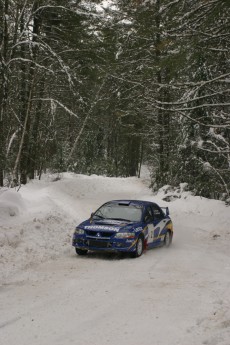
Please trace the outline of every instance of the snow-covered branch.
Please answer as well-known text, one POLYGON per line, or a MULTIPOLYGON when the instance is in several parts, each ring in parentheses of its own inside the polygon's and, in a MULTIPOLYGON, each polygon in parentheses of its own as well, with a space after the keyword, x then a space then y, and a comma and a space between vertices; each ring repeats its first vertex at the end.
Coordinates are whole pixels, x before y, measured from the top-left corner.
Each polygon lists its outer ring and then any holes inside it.
POLYGON ((79 117, 78 115, 71 110, 65 105, 59 101, 55 99, 51 98, 34 98, 31 100, 36 101, 42 101, 51 102, 51 108, 53 107, 53 103, 58 105, 68 113, 73 116, 77 118, 79 117))
POLYGON ((7 64, 7 66, 8 66, 13 63, 16 62, 16 63, 19 62, 29 63, 32 64, 40 69, 41 69, 45 70, 54 75, 55 73, 54 71, 42 65, 41 65, 38 63, 36 61, 24 58, 18 57, 19 58, 14 58, 10 60, 7 64))

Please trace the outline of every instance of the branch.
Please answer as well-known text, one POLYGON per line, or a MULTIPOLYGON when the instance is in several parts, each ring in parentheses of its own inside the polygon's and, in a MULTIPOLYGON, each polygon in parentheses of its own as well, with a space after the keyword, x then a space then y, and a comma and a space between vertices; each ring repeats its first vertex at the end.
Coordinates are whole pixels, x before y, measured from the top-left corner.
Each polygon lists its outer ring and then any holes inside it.
POLYGON ((16 61, 25 62, 29 62, 33 64, 37 67, 41 69, 43 69, 49 72, 54 75, 55 74, 54 71, 39 64, 32 60, 24 58, 14 58, 10 60, 7 64, 8 67, 12 62, 18 62, 16 61))
POLYGON ((67 159, 67 162, 69 162, 72 156, 78 142, 83 132, 87 122, 90 117, 91 114, 94 107, 97 103, 99 95, 104 85, 107 78, 107 76, 105 76, 103 81, 98 91, 95 96, 94 100, 91 104, 90 108, 85 118, 81 128, 75 141, 69 155, 67 159))
POLYGON ((44 101, 53 102, 57 104, 62 108, 68 113, 71 115, 72 115, 77 118, 79 118, 79 116, 63 104, 57 100, 52 98, 33 98, 32 101, 40 101, 38 100, 44 101))

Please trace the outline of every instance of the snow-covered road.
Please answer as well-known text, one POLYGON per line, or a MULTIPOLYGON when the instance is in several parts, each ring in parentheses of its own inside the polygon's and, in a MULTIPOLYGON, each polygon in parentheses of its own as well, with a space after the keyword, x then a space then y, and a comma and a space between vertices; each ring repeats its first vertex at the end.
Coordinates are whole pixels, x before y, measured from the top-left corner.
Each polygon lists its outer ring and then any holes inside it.
POLYGON ((162 201, 163 192, 154 197, 143 181, 135 178, 121 179, 65 174, 60 181, 53 182, 49 180, 31 183, 19 191, 23 199, 17 200, 17 207, 13 205, 14 193, 4 202, 4 191, 0 196, 1 231, 0 236, 0 260, 1 275, 0 298, 0 344, 9 345, 49 345, 57 344, 96 345, 177 345, 230 345, 230 209, 220 202, 191 196, 188 192, 182 192, 176 201, 168 203, 162 201), (86 217, 105 200, 126 198, 154 200, 162 206, 169 206, 174 224, 175 233, 172 246, 168 249, 160 248, 149 251, 137 259, 109 254, 91 253, 85 257, 76 256, 71 244, 71 236, 75 225, 86 217))

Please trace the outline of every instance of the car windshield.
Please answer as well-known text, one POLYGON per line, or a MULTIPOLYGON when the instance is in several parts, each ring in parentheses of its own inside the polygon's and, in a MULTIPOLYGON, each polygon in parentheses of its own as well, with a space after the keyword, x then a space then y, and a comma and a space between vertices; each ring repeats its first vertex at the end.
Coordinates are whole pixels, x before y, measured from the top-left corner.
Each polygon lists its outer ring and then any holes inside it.
POLYGON ((103 219, 108 219, 121 220, 133 222, 141 221, 142 213, 142 208, 138 206, 134 205, 124 205, 118 204, 112 203, 114 204, 108 204, 104 205, 98 210, 96 212, 93 217, 95 220, 96 218, 103 219))

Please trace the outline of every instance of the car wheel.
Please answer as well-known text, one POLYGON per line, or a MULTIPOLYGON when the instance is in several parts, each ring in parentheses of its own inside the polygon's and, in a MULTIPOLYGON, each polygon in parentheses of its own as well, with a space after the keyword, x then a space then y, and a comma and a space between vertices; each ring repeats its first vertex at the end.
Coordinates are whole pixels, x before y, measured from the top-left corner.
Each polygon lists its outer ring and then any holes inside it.
POLYGON ((86 255, 88 251, 89 250, 78 249, 80 248, 75 248, 76 253, 79 255, 86 255))
POLYGON ((144 248, 144 240, 142 236, 139 236, 136 244, 135 252, 133 253, 132 254, 132 255, 134 258, 139 257, 143 254, 144 248))
POLYGON ((172 241, 172 235, 171 231, 168 230, 165 235, 164 242, 165 246, 168 247, 169 247, 172 241))

